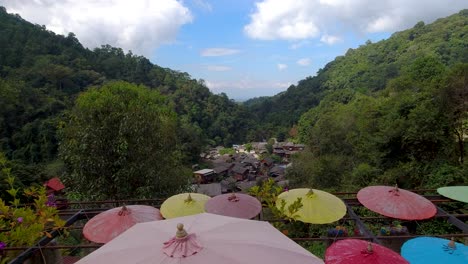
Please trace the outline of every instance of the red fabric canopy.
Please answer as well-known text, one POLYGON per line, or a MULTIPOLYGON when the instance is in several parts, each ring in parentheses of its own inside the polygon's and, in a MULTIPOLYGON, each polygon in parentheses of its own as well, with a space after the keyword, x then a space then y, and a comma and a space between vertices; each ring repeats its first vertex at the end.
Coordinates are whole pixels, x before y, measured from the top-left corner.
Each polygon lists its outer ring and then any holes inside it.
POLYGON ((83 229, 83 235, 89 240, 98 243, 106 243, 113 239, 134 225, 140 223, 158 220, 162 220, 163 219, 158 209, 151 206, 141 205, 130 205, 111 209, 103 212, 90 219, 85 225, 83 229))
POLYGON ((326 250, 325 259, 325 264, 357 264, 355 263, 364 264, 408 264, 409 262, 392 250, 382 246, 367 241, 355 239, 346 239, 337 241, 326 250))
POLYGON ((59 178, 55 177, 49 180, 44 184, 45 186, 50 188, 54 190, 55 191, 59 191, 65 188, 65 187, 62 182, 61 182, 59 178))
POLYGON ((431 218, 436 214, 437 210, 435 206, 432 202, 420 195, 406 190, 388 186, 370 186, 360 190, 357 195, 359 202, 369 209, 382 215, 398 219, 409 220, 419 220, 431 218))

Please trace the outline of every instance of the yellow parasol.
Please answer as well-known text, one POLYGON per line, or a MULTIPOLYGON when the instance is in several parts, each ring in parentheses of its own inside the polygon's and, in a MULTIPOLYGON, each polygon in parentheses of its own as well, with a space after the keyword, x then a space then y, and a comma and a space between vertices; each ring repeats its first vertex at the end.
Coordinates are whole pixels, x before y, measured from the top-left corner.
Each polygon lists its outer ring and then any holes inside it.
POLYGON ((297 198, 301 198, 302 206, 295 215, 295 219, 307 223, 322 224, 335 222, 343 217, 346 213, 346 206, 342 200, 334 195, 320 190, 304 188, 297 189, 293 189, 280 194, 276 203, 277 208, 281 208, 281 202, 283 199, 286 203, 286 214, 290 217, 292 217, 287 210, 288 206, 297 200, 297 198))
POLYGON ((205 212, 205 204, 211 197, 202 194, 196 193, 183 193, 176 195, 172 196, 165 200, 161 206, 160 211, 163 217, 167 219, 197 214, 205 212))

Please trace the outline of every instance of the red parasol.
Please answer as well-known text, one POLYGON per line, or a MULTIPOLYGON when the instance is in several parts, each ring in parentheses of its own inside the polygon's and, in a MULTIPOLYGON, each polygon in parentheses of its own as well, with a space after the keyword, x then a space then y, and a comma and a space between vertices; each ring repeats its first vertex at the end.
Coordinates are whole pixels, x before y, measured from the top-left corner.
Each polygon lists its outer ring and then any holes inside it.
POLYGON ((392 250, 382 246, 367 241, 355 239, 343 239, 345 240, 340 240, 331 245, 326 251, 325 256, 325 264, 352 264, 356 263, 365 264, 408 264, 409 262, 392 250))
POLYGON ((432 202, 420 195, 397 187, 383 186, 370 186, 360 190, 357 195, 359 202, 369 209, 385 216, 405 220, 419 220, 431 218, 436 214, 437 210, 435 206, 432 202))
POLYGON ((206 202, 205 207, 206 212, 221 215, 235 217, 239 218, 250 219, 256 216, 260 213, 262 207, 260 202, 256 198, 246 194, 242 194, 238 193, 236 194, 232 193, 230 194, 225 194, 216 196, 206 202))
POLYGON ((48 181, 44 183, 45 186, 53 190, 54 191, 59 191, 65 188, 65 187, 62 182, 61 182, 59 178, 55 177, 48 180, 48 181))
POLYGON ((141 205, 131 205, 111 209, 103 212, 95 216, 86 223, 83 230, 83 235, 89 240, 98 243, 106 243, 108 242, 137 223, 140 223, 158 220, 162 220, 159 210, 151 206, 141 205))

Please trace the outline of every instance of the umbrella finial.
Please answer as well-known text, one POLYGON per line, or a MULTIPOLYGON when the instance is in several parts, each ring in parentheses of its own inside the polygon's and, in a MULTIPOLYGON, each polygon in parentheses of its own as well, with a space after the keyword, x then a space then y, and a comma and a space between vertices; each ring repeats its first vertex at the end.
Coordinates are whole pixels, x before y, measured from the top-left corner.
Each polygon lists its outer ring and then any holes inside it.
POLYGON ((119 216, 122 216, 129 215, 131 212, 124 204, 121 209, 118 213, 119 216))
POLYGON ((187 232, 185 231, 184 226, 182 223, 178 223, 180 224, 177 224, 177 227, 176 238, 183 238, 187 236, 187 232))
POLYGON ((391 192, 396 196, 399 196, 399 191, 398 184, 395 184, 395 187, 392 189, 388 191, 391 192))
POLYGON ((371 242, 369 240, 367 247, 367 252, 368 254, 372 254, 373 252, 373 247, 371 242))
POLYGON ((233 202, 238 202, 239 200, 236 195, 235 193, 230 193, 232 194, 228 197, 228 201, 233 202))
POLYGON ((309 190, 306 195, 306 196, 310 198, 311 197, 315 195, 314 191, 312 190, 314 189, 309 189, 309 190))
POLYGON ((193 201, 193 200, 190 193, 189 192, 187 199, 184 201, 187 203, 189 203, 193 201))
POLYGON ((451 237, 451 239, 449 243, 448 242, 448 247, 452 249, 455 249, 456 247, 455 240, 454 242, 454 237, 451 237))

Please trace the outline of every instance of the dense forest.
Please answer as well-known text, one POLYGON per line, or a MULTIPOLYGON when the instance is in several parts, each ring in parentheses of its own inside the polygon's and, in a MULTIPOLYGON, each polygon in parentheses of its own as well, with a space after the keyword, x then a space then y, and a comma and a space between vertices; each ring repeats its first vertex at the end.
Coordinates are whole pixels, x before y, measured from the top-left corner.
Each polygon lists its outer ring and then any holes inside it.
POLYGON ((468 10, 463 10, 458 13, 449 17, 440 19, 431 24, 426 25, 422 22, 417 23, 413 28, 403 31, 394 33, 389 39, 374 43, 368 41, 356 49, 350 49, 343 55, 330 62, 313 77, 308 77, 289 87, 286 91, 271 97, 265 97, 255 98, 245 102, 249 110, 263 126, 258 129, 265 131, 271 131, 270 137, 277 137, 288 133, 289 129, 300 120, 301 115, 313 107, 317 106, 324 97, 336 91, 346 90, 376 96, 376 92, 385 89, 391 80, 403 75, 415 60, 422 57, 431 57, 441 64, 449 67, 460 62, 468 63, 468 29, 467 22, 468 10))
POLYGON ((127 198, 133 193, 145 198, 149 193, 164 195, 176 190, 186 183, 190 165, 197 162, 200 152, 207 146, 238 144, 272 138, 292 140, 306 144, 307 150, 294 158, 292 168, 287 173, 293 184, 335 189, 353 189, 373 183, 399 184, 405 187, 433 186, 467 183, 466 147, 468 120, 468 9, 428 25, 420 21, 413 28, 393 34, 389 39, 374 43, 368 42, 329 63, 313 77, 307 77, 278 95, 253 99, 239 105, 224 94, 213 95, 202 80, 195 80, 189 74, 157 66, 147 59, 108 45, 92 50, 83 47, 72 33, 67 36, 56 35, 42 26, 32 24, 0 7, 0 151, 9 161, 14 172, 24 184, 43 180, 52 176, 63 175, 78 186, 81 193, 91 195, 92 190, 106 189, 102 197, 127 198), (116 181, 120 184, 129 183, 118 197, 114 197, 115 190, 105 188, 116 181), (158 181, 158 189, 145 188, 153 181, 158 181), (147 138, 150 129, 155 137, 147 138))
POLYGON ((27 183, 56 174, 62 168, 61 161, 57 159, 59 139, 57 133, 60 122, 67 118, 68 112, 73 106, 78 95, 91 87, 103 85, 111 81, 118 80, 145 86, 167 97, 169 106, 177 113, 177 142, 172 146, 183 153, 182 162, 187 166, 197 159, 203 148, 208 145, 228 145, 245 141, 245 133, 254 127, 253 121, 246 109, 223 94, 216 95, 210 92, 202 80, 192 79, 189 74, 157 66, 144 57, 133 55, 130 51, 126 53, 121 49, 107 45, 91 50, 84 48, 71 32, 68 36, 57 35, 42 26, 31 24, 17 15, 8 14, 4 8, 0 7, 0 109, 0 149, 12 162, 17 174, 27 183))
POLYGON ((468 129, 468 10, 464 10, 455 15, 425 26, 421 21, 411 29, 396 33, 389 39, 374 44, 369 43, 355 50, 349 50, 345 56, 337 58, 318 73, 316 77, 306 79, 276 97, 260 100, 251 105, 255 114, 265 113, 263 117, 278 126, 287 124, 279 117, 289 114, 288 123, 298 119, 296 139, 308 145, 308 150, 297 156, 288 175, 296 185, 311 185, 325 188, 355 191, 362 187, 374 184, 398 185, 408 188, 427 188, 468 183, 468 166, 466 161, 468 129), (262 110, 270 104, 284 106, 276 112, 262 110), (301 102, 288 105, 288 101, 301 102), (287 106, 294 105, 294 109, 287 106))

